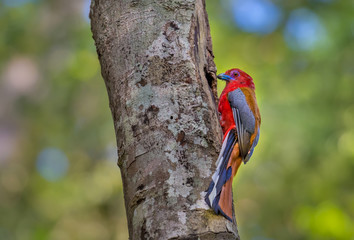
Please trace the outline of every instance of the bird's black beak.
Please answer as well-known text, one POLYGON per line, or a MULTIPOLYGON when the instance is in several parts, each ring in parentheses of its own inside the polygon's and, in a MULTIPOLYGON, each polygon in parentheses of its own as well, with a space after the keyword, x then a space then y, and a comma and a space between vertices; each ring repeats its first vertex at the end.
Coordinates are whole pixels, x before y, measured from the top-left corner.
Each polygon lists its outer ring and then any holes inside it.
POLYGON ((217 74, 217 78, 225 81, 228 81, 232 79, 231 77, 223 73, 218 75, 217 74))

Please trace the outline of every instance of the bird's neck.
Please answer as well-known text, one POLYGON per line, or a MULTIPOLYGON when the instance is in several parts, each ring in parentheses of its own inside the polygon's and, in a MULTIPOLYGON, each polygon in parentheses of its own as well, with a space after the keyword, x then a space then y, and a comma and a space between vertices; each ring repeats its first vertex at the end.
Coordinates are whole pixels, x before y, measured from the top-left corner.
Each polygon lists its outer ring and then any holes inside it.
POLYGON ((244 87, 248 88, 250 87, 246 84, 234 83, 227 83, 224 89, 221 94, 220 98, 224 95, 232 91, 233 91, 238 88, 242 88, 244 87))

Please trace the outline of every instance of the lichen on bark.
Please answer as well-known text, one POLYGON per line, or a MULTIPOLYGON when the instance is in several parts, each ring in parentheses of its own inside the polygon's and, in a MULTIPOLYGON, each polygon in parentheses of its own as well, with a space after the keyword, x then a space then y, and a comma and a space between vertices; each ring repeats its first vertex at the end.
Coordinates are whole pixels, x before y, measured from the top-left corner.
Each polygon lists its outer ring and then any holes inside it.
POLYGON ((101 66, 102 75, 105 81, 115 128, 118 150, 118 164, 121 170, 130 239, 217 239, 238 239, 236 222, 231 223, 224 218, 213 213, 204 202, 204 196, 210 180, 220 148, 221 134, 216 112, 216 70, 213 59, 207 14, 203 0, 148 0, 144 1, 132 0, 93 0, 91 6, 91 26, 101 66))

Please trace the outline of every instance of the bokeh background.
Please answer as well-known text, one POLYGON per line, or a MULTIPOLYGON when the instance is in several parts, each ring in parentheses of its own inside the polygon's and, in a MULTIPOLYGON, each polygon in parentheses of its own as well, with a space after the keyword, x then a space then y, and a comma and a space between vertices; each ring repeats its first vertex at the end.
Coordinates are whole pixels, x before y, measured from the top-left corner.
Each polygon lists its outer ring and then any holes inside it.
MULTIPOLYGON (((241 239, 262 240, 302 239, 341 240, 354 239, 354 2, 349 0, 302 0, 296 1, 266 0, 206 0, 216 64, 220 73, 236 66, 249 73, 255 80, 258 100, 262 116, 261 138, 252 160, 239 171, 234 186, 235 207, 241 239)), ((52 239, 128 239, 121 179, 116 160, 115 136, 105 88, 90 31, 88 15, 90 2, 86 0, 0 0, 0 231, 0 240, 21 239, 41 240, 52 239)), ((221 81, 218 87, 220 93, 223 87, 221 81)))

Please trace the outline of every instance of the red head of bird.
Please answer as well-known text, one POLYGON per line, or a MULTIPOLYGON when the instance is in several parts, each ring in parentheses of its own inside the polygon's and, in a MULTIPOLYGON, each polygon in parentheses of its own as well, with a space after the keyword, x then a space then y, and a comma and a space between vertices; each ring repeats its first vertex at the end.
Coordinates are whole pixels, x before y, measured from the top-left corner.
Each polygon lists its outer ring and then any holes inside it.
POLYGON ((248 87, 254 90, 255 88, 252 77, 248 75, 248 74, 241 70, 236 68, 228 70, 224 73, 218 75, 217 78, 226 81, 226 85, 225 89, 231 88, 234 87, 248 87))

